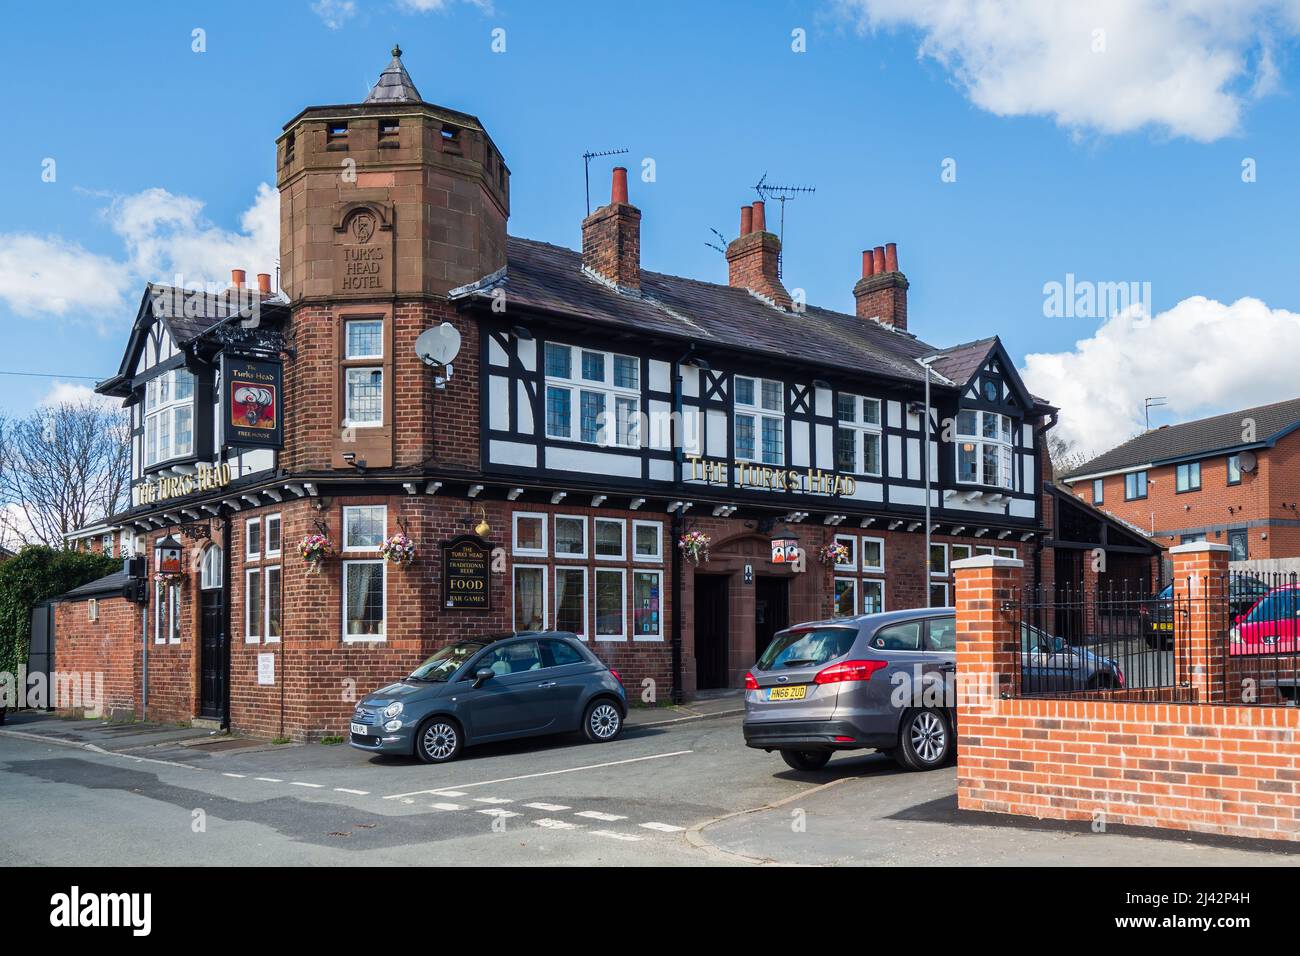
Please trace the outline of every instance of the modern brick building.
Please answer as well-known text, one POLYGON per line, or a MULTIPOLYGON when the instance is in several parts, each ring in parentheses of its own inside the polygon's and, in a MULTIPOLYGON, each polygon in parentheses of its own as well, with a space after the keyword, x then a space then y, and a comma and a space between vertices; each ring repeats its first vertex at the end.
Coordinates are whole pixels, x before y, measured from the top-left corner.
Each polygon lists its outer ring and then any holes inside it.
POLYGON ((728 282, 713 283, 650 272, 640 261, 641 210, 632 204, 625 170, 614 169, 610 202, 583 219, 581 251, 509 236, 510 168, 478 118, 423 101, 396 52, 365 103, 308 108, 290 120, 275 143, 281 210, 282 291, 245 288, 238 270, 228 293, 195 297, 159 285, 147 288, 118 374, 98 387, 133 409, 134 504, 83 536, 147 558, 142 604, 98 594, 94 616, 73 597, 58 615, 58 669, 113 667, 123 709, 173 720, 207 719, 252 733, 303 737, 339 733, 359 695, 405 673, 441 643, 466 636, 543 626, 575 631, 620 672, 631 694, 679 695, 738 684, 772 634, 789 623, 870 610, 950 602, 950 562, 979 553, 1024 559, 1027 584, 1054 580, 1054 547, 1084 549, 1045 526, 1044 437, 1056 410, 1028 393, 997 338, 938 349, 908 329, 907 281, 892 243, 863 253, 854 315, 797 303, 785 288, 761 201, 742 207, 740 235, 727 247, 728 282), (331 540, 338 554, 310 567, 298 543, 316 533, 331 540), (400 532, 416 546, 411 564, 387 562, 380 548, 400 532), (709 537, 708 558, 695 563, 676 545, 691 530, 709 537), (846 552, 824 564, 818 552, 837 541, 846 552), (164 573, 171 553, 181 551, 180 573, 164 573))
POLYGON ((1232 560, 1300 557, 1300 433, 1300 398, 1147 431, 1065 474, 1061 479, 1078 497, 1167 546, 1203 541, 1229 545, 1232 560))

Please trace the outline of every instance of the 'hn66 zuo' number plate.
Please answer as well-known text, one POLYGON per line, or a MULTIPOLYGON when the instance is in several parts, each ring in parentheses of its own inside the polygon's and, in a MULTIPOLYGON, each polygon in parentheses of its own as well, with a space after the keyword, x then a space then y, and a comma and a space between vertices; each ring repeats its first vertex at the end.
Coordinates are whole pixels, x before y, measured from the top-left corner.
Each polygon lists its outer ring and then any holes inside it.
POLYGON ((787 700, 798 700, 806 698, 807 685, 799 685, 797 686, 775 687, 770 689, 768 698, 770 701, 787 700))

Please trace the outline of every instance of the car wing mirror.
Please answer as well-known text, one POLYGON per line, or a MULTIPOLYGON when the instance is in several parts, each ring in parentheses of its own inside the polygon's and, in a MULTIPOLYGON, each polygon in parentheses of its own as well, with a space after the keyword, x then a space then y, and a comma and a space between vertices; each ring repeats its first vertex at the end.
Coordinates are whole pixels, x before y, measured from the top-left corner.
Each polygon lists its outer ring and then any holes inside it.
POLYGON ((474 678, 473 687, 478 687, 495 676, 495 672, 489 668, 482 668, 477 671, 474 678))

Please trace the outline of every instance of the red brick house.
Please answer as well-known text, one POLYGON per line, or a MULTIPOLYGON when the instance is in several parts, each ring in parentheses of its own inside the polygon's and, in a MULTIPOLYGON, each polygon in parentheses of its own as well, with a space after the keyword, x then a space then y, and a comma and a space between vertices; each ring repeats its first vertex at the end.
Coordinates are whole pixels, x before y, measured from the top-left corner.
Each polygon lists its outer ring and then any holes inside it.
POLYGON ((1300 398, 1150 430, 1066 473, 1061 480, 1077 496, 1166 546, 1205 540, 1230 546, 1232 560, 1296 557, 1300 555, 1300 398))
POLYGON ((439 644, 465 636, 545 626, 576 632, 621 673, 630 694, 657 699, 734 686, 775 631, 799 620, 950 601, 950 562, 976 553, 1025 558, 1026 583, 1051 583, 1056 571, 1044 518, 1044 439, 1056 410, 1028 393, 997 338, 938 349, 908 330, 907 281, 892 243, 864 252, 853 315, 802 304, 786 291, 761 201, 742 207, 740 236, 727 247, 728 282, 711 283, 648 271, 640 263, 640 210, 630 202, 626 170, 615 169, 610 202, 583 219, 581 251, 507 235, 511 171, 478 118, 423 101, 396 52, 365 103, 307 108, 288 122, 275 144, 281 204, 281 291, 264 275, 252 291, 237 270, 228 292, 197 295, 153 284, 146 289, 117 375, 98 386, 133 409, 133 506, 84 536, 130 542, 142 605, 100 597, 96 620, 65 612, 57 637, 59 668, 134 660, 135 708, 158 718, 210 720, 245 732, 303 737, 340 733, 358 696, 407 672, 439 644), (329 538, 338 552, 312 572, 297 550, 310 534, 329 538), (380 548, 399 531, 416 545, 413 562, 386 562, 380 548), (693 564, 676 544, 688 530, 709 536, 708 559, 693 564), (793 538, 799 561, 774 561, 776 541, 793 538), (167 571, 162 544, 180 551, 179 574, 167 571), (819 550, 838 541, 847 553, 823 564, 819 550))

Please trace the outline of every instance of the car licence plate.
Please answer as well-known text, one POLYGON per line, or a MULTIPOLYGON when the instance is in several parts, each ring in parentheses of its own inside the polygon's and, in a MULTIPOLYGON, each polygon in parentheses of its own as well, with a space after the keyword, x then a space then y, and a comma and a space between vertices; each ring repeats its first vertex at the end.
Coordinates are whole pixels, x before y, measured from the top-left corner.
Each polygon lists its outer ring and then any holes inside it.
POLYGON ((807 690, 806 685, 800 685, 796 686, 776 687, 770 688, 768 698, 770 701, 781 700, 794 700, 805 699, 807 690))
POLYGON ((350 723, 350 733, 361 736, 370 736, 370 729, 367 725, 355 723, 350 723))

